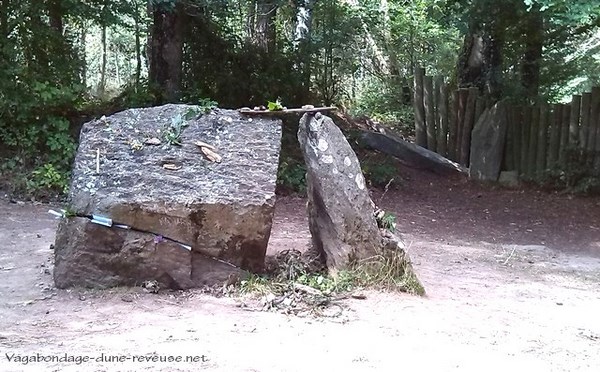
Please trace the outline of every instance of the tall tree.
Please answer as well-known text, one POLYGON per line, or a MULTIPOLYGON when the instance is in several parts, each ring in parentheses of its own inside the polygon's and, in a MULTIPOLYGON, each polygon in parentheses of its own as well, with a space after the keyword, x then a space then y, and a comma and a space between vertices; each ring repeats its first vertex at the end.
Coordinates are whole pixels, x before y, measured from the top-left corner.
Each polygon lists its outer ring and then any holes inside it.
POLYGON ((258 0, 250 2, 256 5, 254 16, 251 18, 255 21, 254 26, 253 42, 262 50, 271 54, 276 51, 276 25, 275 23, 277 11, 277 6, 274 0, 258 0))
POLYGON ((183 24, 185 15, 181 1, 177 0, 171 2, 153 3, 152 8, 152 24, 150 36, 151 38, 149 80, 156 90, 158 99, 163 102, 174 102, 178 101, 181 95, 182 64, 183 56, 183 24))
POLYGON ((521 67, 521 84, 523 88, 525 97, 530 101, 534 101, 538 98, 540 82, 540 72, 543 55, 543 50, 545 34, 543 18, 539 4, 533 4, 530 9, 523 18, 522 26, 523 34, 527 36, 524 43, 524 48, 523 59, 521 67))

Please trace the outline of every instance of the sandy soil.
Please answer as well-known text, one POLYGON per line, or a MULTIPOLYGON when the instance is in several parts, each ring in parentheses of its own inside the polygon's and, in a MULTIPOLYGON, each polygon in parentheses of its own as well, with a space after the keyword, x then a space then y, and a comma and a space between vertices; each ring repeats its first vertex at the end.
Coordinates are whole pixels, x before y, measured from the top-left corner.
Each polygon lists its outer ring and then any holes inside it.
MULTIPOLYGON (((491 189, 428 175, 419 176, 407 169, 398 189, 385 194, 380 204, 398 215, 399 230, 403 232, 415 267, 429 295, 423 298, 399 294, 367 292, 367 300, 345 300, 346 309, 341 317, 304 318, 276 313, 250 311, 239 306, 240 298, 217 298, 195 292, 148 294, 135 289, 118 289, 106 291, 56 290, 52 285, 52 249, 56 221, 46 214, 48 205, 16 204, 0 199, 0 371, 283 371, 396 371, 408 368, 419 371, 600 371, 600 200, 545 193, 491 189), (17 360, 21 357, 75 357, 71 362, 56 360, 17 360), (151 361, 155 358, 182 357, 183 361, 151 361), (187 356, 196 357, 196 362, 184 361, 187 356)), ((305 247, 309 240, 303 199, 286 197, 278 201, 270 251, 305 247)), ((378 202, 380 192, 372 196, 378 202)))

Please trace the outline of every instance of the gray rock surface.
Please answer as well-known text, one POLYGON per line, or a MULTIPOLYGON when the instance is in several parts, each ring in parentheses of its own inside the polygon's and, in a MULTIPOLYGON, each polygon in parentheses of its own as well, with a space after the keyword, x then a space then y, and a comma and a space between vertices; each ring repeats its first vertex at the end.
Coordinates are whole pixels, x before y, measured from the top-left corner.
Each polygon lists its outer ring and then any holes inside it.
POLYGON ((520 184, 519 176, 517 171, 502 171, 499 176, 498 181, 500 184, 506 187, 513 188, 517 188, 521 185, 520 184))
POLYGON ((507 115, 504 103, 499 102, 490 109, 485 110, 478 120, 472 132, 471 142, 470 157, 469 178, 480 181, 489 181, 494 182, 498 180, 502 164, 507 128, 507 115))
POLYGON ((185 289, 195 286, 191 279, 192 265, 192 252, 175 243, 166 240, 158 241, 150 234, 117 228, 108 228, 92 223, 86 218, 72 217, 67 219, 63 219, 59 225, 55 245, 55 266, 54 273, 55 283, 58 288, 77 286, 95 288, 106 288, 116 286, 138 286, 148 280, 155 280, 164 288, 185 289))
MULTIPOLYGON (((189 259, 188 265, 192 266, 188 274, 196 283, 210 284, 242 269, 257 272, 262 270, 274 212, 276 178, 281 139, 281 121, 275 118, 245 117, 234 110, 215 110, 207 114, 199 114, 198 107, 185 105, 166 105, 144 109, 132 109, 87 123, 82 128, 79 147, 74 164, 72 183, 69 196, 70 206, 77 215, 86 216, 94 214, 109 217, 116 223, 169 238, 192 247, 192 255, 196 253, 204 257, 215 257, 230 264, 215 264, 217 268, 207 269, 207 261, 203 259, 189 259), (195 144, 197 140, 209 145, 208 156, 195 144), (181 147, 166 140, 170 133, 171 142, 181 142, 181 147)), ((97 247, 76 245, 72 242, 94 243, 84 236, 68 238, 64 235, 86 234, 88 230, 63 222, 58 232, 55 248, 57 260, 56 282, 77 285, 77 281, 90 286, 95 281, 102 282, 102 271, 91 272, 85 281, 81 274, 78 278, 69 278, 74 266, 89 263, 80 260, 77 251, 95 251, 97 247)), ((111 285, 131 284, 130 273, 126 269, 118 271, 111 285)), ((114 261, 115 267, 103 267, 106 275, 113 275, 120 262, 114 261)), ((117 252, 120 243, 105 248, 117 252)), ((131 234, 135 232, 126 230, 118 234, 131 234)), ((116 228, 99 227, 109 232, 116 228)))
POLYGON ((382 239, 373 212, 373 205, 368 192, 358 159, 342 133, 330 118, 320 114, 305 114, 300 121, 298 137, 307 168, 307 183, 309 227, 314 247, 325 256, 327 267, 331 269, 343 269, 355 261, 377 255, 382 247, 382 239))
POLYGON ((467 172, 466 168, 434 152, 402 139, 390 133, 386 129, 386 133, 364 132, 360 135, 363 143, 372 148, 395 157, 404 164, 414 168, 427 170, 438 174, 447 175, 467 172))

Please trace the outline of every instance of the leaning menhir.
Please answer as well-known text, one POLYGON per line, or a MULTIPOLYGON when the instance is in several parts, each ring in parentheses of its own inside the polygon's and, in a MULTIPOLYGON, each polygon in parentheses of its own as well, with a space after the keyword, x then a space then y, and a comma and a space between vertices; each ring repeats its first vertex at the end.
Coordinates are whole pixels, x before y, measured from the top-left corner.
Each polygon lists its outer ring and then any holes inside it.
POLYGON ((123 285, 137 285, 149 280, 156 280, 161 286, 181 289, 217 283, 247 271, 258 272, 262 270, 273 218, 277 169, 281 140, 281 123, 278 119, 262 117, 248 118, 235 111, 217 110, 204 114, 197 106, 179 105, 166 105, 144 109, 132 109, 87 123, 83 127, 74 166, 69 198, 69 207, 59 225, 55 245, 55 284, 60 288, 75 286, 104 287, 123 285))

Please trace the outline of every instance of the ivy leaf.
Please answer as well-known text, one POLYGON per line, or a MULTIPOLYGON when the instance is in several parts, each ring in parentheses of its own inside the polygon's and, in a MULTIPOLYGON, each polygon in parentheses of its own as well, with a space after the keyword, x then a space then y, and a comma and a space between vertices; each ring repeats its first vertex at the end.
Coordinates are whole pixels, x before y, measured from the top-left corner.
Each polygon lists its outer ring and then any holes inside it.
POLYGON ((279 99, 278 98, 275 102, 269 101, 267 107, 269 111, 279 111, 283 110, 283 107, 279 99))

